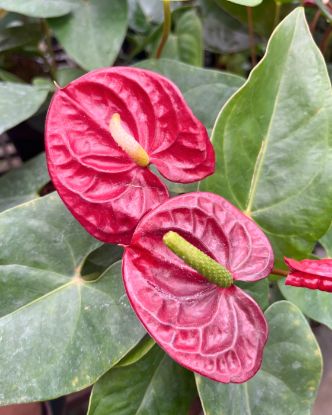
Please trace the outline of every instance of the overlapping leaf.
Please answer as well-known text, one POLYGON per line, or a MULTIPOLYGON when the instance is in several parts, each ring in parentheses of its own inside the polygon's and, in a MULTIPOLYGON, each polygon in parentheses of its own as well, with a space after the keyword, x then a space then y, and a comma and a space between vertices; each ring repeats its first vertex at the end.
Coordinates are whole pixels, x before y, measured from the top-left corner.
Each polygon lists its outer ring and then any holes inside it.
POLYGON ((57 38, 70 56, 85 69, 89 70, 105 66, 110 66, 115 60, 119 52, 127 30, 127 0, 99 0, 98 2, 89 0, 71 0, 73 4, 72 11, 70 15, 54 19, 48 20, 57 38))
POLYGON ((297 9, 282 22, 271 39, 264 59, 254 70, 246 84, 225 106, 216 123, 212 137, 217 155, 217 167, 215 175, 208 179, 202 184, 202 188, 223 195, 252 217, 263 229, 273 244, 276 256, 280 259, 285 255, 292 257, 306 256, 310 254, 315 242, 328 228, 331 216, 332 180, 331 122, 332 118, 332 99, 330 82, 323 58, 311 37, 302 9, 297 9))
POLYGON ((262 367, 255 377, 248 382, 241 385, 225 385, 217 383, 197 375, 196 380, 205 415, 220 415, 221 413, 239 415, 264 415, 268 414, 279 415, 310 415, 312 406, 320 380, 322 365, 321 352, 308 323, 298 308, 289 302, 283 301, 273 304, 266 312, 266 317, 269 323, 270 332, 269 339, 264 354, 264 358, 262 367))
POLYGON ((15 126, 21 122, 29 118, 36 113, 45 100, 49 92, 48 88, 8 82, 0 82, 0 134, 9 129, 15 126))
POLYGON ((76 0, 15 0, 0 0, 0 8, 10 11, 19 13, 30 16, 37 17, 52 17, 65 15, 71 11, 76 0))
POLYGON ((38 197, 38 193, 41 189, 50 179, 47 171, 44 152, 42 153, 19 168, 11 171, 4 176, 0 178, 0 211, 10 208, 38 197))
POLYGON ((102 244, 86 233, 67 211, 57 196, 53 194, 0 213, 0 288, 1 292, 0 319, 1 374, 0 381, 0 405, 47 399, 79 390, 93 383, 106 371, 115 364, 137 344, 144 332, 135 317, 127 301, 122 287, 120 263, 115 264, 96 281, 90 282, 83 280, 80 271, 87 255, 102 244))
POLYGON ((162 350, 155 346, 149 353, 136 363, 126 367, 114 368, 101 378, 94 387, 89 410, 88 415, 120 415, 157 414, 162 415, 179 414, 184 414, 188 413, 190 404, 194 396, 195 390, 193 379, 193 375, 178 365, 167 356, 162 350))

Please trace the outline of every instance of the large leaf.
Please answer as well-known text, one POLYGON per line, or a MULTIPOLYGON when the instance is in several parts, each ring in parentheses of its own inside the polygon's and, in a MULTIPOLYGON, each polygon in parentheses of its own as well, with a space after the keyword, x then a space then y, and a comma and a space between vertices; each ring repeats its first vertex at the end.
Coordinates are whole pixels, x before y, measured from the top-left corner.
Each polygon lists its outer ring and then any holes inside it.
POLYGON ((101 0, 97 1, 89 0, 73 0, 75 5, 70 15, 59 18, 48 20, 57 38, 70 56, 86 70, 112 65, 116 58, 121 48, 127 29, 127 0, 101 0))
POLYGON ((176 84, 182 92, 189 105, 197 117, 203 122, 207 129, 211 129, 214 123, 220 109, 231 95, 243 84, 243 78, 235 75, 213 70, 196 68, 196 67, 175 61, 164 59, 156 60, 152 59, 138 63, 137 66, 157 72, 165 76, 176 84), (204 99, 204 105, 202 105, 202 99, 204 99))
POLYGON ((13 0, 0 0, 0 7, 6 10, 23 14, 30 16, 39 17, 48 17, 61 16, 66 14, 70 12, 72 8, 73 4, 75 0, 13 0))
POLYGON ((250 45, 248 32, 244 26, 237 20, 224 11, 223 9, 216 4, 215 0, 198 0, 202 11, 204 35, 205 44, 206 48, 214 52, 221 53, 232 53, 242 51, 248 49, 250 45))
MULTIPOLYGON (((173 12, 172 17, 174 24, 174 30, 169 35, 161 55, 162 58, 167 58, 172 59, 196 66, 202 66, 203 62, 203 40, 202 25, 195 9, 193 8, 183 8, 173 12)), ((159 45, 161 36, 161 31, 155 43, 152 55, 154 55, 158 45, 159 45)))
POLYGON ((46 197, 34 200, 0 214, 0 288, 1 292, 0 315, 0 365, 1 369, 0 384, 0 405, 37 400, 44 400, 79 390, 93 383, 136 345, 144 333, 128 303, 122 286, 120 263, 113 265, 97 281, 89 282, 82 278, 80 271, 87 255, 102 244, 86 233, 67 211, 58 197, 53 194, 46 197))
POLYGON ((278 415, 310 415, 312 406, 320 380, 322 367, 322 360, 320 350, 308 323, 298 308, 289 302, 281 301, 272 305, 266 312, 266 317, 268 321, 270 330, 269 340, 265 349, 262 368, 253 379, 246 383, 238 385, 226 385, 198 376, 196 380, 205 415, 218 415, 222 414, 233 415, 265 415, 269 414, 278 415))
POLYGON ((221 112, 215 125, 212 138, 217 156, 216 173, 201 184, 202 188, 225 196, 259 224, 271 240, 277 257, 280 261, 283 255, 294 257, 303 257, 310 254, 315 243, 326 231, 330 223, 332 211, 332 160, 331 141, 332 99, 330 82, 323 58, 311 37, 302 9, 297 9, 280 24, 270 41, 265 57, 253 71, 247 83, 234 95, 221 112))
POLYGON ((195 390, 192 374, 178 365, 173 361, 158 347, 154 346, 152 350, 140 360, 130 366, 115 368, 110 371, 99 380, 93 389, 88 415, 132 415, 155 414, 162 415, 179 414, 187 414, 191 402, 194 396, 195 390))
POLYGON ((29 118, 35 113, 36 113, 45 100, 48 94, 48 89, 44 87, 34 86, 8 82, 0 82, 0 134, 9 129, 15 126, 21 122, 29 118))
POLYGON ((38 193, 44 185, 48 183, 50 179, 47 170, 45 160, 45 154, 43 153, 25 163, 22 167, 12 170, 8 173, 0 178, 0 212, 4 210, 38 197, 40 197, 38 193))

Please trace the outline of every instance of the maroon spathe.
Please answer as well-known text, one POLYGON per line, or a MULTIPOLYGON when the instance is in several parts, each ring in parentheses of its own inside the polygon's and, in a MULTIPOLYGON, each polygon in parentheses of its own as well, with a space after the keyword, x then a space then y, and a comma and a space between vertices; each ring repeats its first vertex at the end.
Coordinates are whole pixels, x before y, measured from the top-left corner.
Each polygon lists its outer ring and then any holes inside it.
POLYGON ((127 293, 134 310, 149 333, 166 352, 176 361, 187 368, 217 381, 240 383, 247 381, 257 372, 261 365, 263 349, 267 339, 268 327, 263 314, 256 302, 241 289, 234 285, 229 288, 221 288, 209 282, 167 248, 162 240, 163 235, 170 230, 175 231, 228 269, 232 274, 235 281, 256 281, 268 276, 273 266, 273 253, 268 239, 255 223, 227 201, 219 196, 209 193, 198 192, 185 194, 169 200, 147 214, 137 226, 130 244, 125 250, 123 262, 123 277, 127 293))
POLYGON ((169 198, 168 190, 161 180, 146 167, 140 167, 120 148, 113 138, 109 130, 109 124, 112 116, 116 113, 120 114, 123 126, 140 144, 149 155, 150 163, 154 164, 162 175, 172 181, 186 183, 197 181, 213 173, 215 165, 214 151, 204 126, 192 113, 177 87, 164 77, 152 72, 136 68, 115 67, 97 70, 89 73, 56 92, 50 106, 46 123, 46 148, 49 172, 53 182, 60 196, 75 218, 96 238, 106 242, 128 244, 139 220, 148 211, 169 198))
POLYGON ((332 259, 311 260, 307 259, 300 261, 284 257, 284 259, 289 268, 289 273, 284 284, 293 286, 332 292, 332 259))

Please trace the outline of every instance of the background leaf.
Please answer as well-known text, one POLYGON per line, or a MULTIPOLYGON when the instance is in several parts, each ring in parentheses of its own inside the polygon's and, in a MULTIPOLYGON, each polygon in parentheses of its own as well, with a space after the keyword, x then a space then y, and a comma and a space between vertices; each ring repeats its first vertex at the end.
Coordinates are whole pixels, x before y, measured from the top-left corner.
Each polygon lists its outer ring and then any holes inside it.
POLYGON ((205 47, 212 52, 221 53, 233 53, 249 49, 249 39, 248 32, 244 26, 237 20, 224 11, 214 0, 199 0, 199 4, 202 12, 205 47))
POLYGON ((124 367, 114 368, 101 378, 93 388, 88 415, 118 415, 151 414, 165 415, 174 414, 188 414, 189 406, 195 394, 195 389, 192 373, 181 367, 168 357, 158 346, 154 346, 152 350, 140 360, 132 365, 124 367))
POLYGON ((86 256, 102 244, 87 234, 73 218, 56 195, 52 194, 6 211, 0 214, 0 289, 2 298, 0 306, 0 363, 2 374, 0 381, 0 405, 49 399, 79 390, 95 382, 100 376, 114 365, 136 345, 144 334, 127 300, 121 281, 121 263, 116 263, 93 282, 84 281, 80 272, 86 256))
MULTIPOLYGON (((172 59, 196 66, 202 66, 203 62, 203 31, 201 22, 194 8, 183 8, 177 10, 172 13, 172 19, 174 27, 174 30, 170 33, 161 55, 162 58, 167 58, 172 59)), ((162 29, 160 31, 160 36, 157 37, 152 50, 152 55, 154 56, 160 41, 162 29)))
POLYGON ((42 153, 24 164, 22 167, 12 170, 0 178, 0 212, 6 209, 13 207, 17 205, 39 197, 38 193, 44 185, 48 183, 50 180, 46 166, 45 158, 45 154, 42 153))
POLYGON ((70 12, 74 4, 75 0, 14 0, 0 0, 0 8, 10 11, 19 13, 30 16, 37 17, 50 17, 61 16, 66 14, 70 12))
POLYGON ((47 88, 16 83, 6 82, 0 82, 0 134, 27 119, 37 112, 46 99, 49 91, 47 88))
POLYGON ((221 384, 196 375, 196 380, 205 415, 220 415, 221 413, 239 415, 265 415, 269 414, 278 415, 310 415, 312 406, 320 380, 322 367, 322 360, 320 350, 315 338, 305 318, 296 306, 285 301, 275 303, 269 307, 265 314, 269 324, 270 333, 268 342, 264 352, 264 358, 261 370, 249 381, 243 384, 221 384))
POLYGON ((127 29, 127 0, 121 0, 103 0, 95 1, 89 0, 73 0, 75 6, 70 15, 59 18, 49 20, 49 23, 59 41, 69 55, 81 66, 87 70, 108 66, 113 64, 121 48, 127 29))
POLYGON ((254 219, 262 228, 272 243, 276 257, 282 263, 282 256, 304 257, 310 254, 316 241, 326 232, 331 220, 332 178, 331 122, 332 118, 332 99, 330 83, 323 58, 310 35, 302 9, 297 9, 282 22, 271 39, 265 57, 253 71, 246 84, 234 95, 221 112, 214 128, 212 139, 214 143, 217 156, 217 166, 215 174, 201 184, 202 189, 221 194, 254 219))

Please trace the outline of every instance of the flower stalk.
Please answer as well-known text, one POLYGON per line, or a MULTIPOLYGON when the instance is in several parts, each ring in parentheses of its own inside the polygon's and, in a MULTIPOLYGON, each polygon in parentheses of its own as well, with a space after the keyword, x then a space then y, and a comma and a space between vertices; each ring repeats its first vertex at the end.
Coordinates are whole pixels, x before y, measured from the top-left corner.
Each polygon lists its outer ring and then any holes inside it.
POLYGON ((163 26, 163 31, 161 40, 156 53, 156 57, 158 60, 161 56, 163 50, 168 38, 171 28, 171 15, 170 0, 163 0, 164 21, 163 26))

